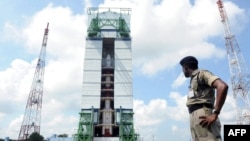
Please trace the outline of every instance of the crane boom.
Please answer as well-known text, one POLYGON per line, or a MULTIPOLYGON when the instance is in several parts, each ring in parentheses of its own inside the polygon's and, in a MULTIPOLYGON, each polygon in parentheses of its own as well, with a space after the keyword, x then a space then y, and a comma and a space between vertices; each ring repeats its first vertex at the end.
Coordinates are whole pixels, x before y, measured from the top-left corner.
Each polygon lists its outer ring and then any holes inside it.
POLYGON ((47 43, 49 28, 48 30, 49 24, 50 23, 48 23, 44 33, 43 39, 42 46, 38 60, 36 67, 35 73, 33 79, 32 85, 27 102, 26 108, 21 127, 18 138, 19 141, 23 141, 27 140, 30 135, 35 132, 39 133, 40 135, 40 131, 41 111, 42 107, 43 87, 44 77, 45 65, 46 47, 47 43))
POLYGON ((232 85, 233 95, 236 101, 237 107, 237 114, 236 116, 237 120, 237 124, 250 124, 250 99, 249 101, 250 93, 250 74, 239 46, 235 37, 231 32, 231 31, 228 18, 222 0, 218 0, 217 3, 219 10, 221 18, 221 21, 223 24, 225 35, 226 47, 228 59, 229 64, 231 81, 232 85))

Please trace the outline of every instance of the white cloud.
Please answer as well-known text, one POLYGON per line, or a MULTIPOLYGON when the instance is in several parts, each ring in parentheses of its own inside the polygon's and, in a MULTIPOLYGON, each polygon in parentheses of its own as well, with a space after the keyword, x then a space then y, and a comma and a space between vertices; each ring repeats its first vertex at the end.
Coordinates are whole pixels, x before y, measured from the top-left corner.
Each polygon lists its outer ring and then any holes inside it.
POLYGON ((167 110, 168 112, 167 104, 166 100, 160 99, 153 99, 147 104, 145 104, 143 100, 134 100, 134 109, 135 113, 134 118, 134 123, 136 131, 139 132, 140 135, 143 140, 147 140, 152 139, 152 135, 156 133, 160 125, 162 125, 167 119, 167 110))
MULTIPOLYGON (((67 133, 67 130, 72 129, 71 133, 73 133, 73 128, 77 127, 78 112, 80 112, 82 75, 85 40, 84 40, 86 33, 86 15, 73 15, 71 9, 63 7, 54 7, 53 4, 50 4, 30 18, 28 24, 24 29, 13 28, 13 32, 22 34, 19 37, 25 45, 30 53, 39 54, 41 48, 44 31, 49 21, 49 32, 47 46, 47 54, 45 71, 44 82, 43 104, 42 115, 42 135, 49 136, 56 131, 67 133), (57 124, 61 126, 54 126, 57 124)), ((9 105, 12 107, 12 112, 16 112, 18 114, 23 114, 25 106, 19 106, 17 109, 17 104, 24 105, 26 103, 31 86, 37 59, 35 59, 30 63, 16 58, 12 63, 11 67, 0 73, 1 77, 0 83, 1 85, 1 95, 6 95, 9 102, 3 102, 4 106, 9 105), (12 103, 17 100, 20 102, 16 104, 12 103)), ((21 127, 21 123, 15 119, 9 123, 11 123, 9 130, 4 130, 2 134, 10 136, 12 138, 17 138, 20 128, 15 128, 11 125, 15 124, 15 127, 21 127)), ((4 115, 6 111, 0 114, 4 115)), ((1 116, 1 119, 7 117, 1 116)), ((16 39, 19 36, 15 36, 16 39)))
MULTIPOLYGON (((153 75, 160 71, 170 68, 173 68, 180 58, 188 54, 194 55, 200 58, 217 58, 219 59, 225 57, 225 53, 224 49, 220 49, 210 42, 207 42, 209 38, 221 36, 223 35, 223 30, 219 15, 219 11, 215 0, 196 0, 193 6, 188 0, 185 1, 181 0, 174 1, 164 0, 157 4, 153 0, 149 1, 126 1, 122 0, 118 1, 106 0, 101 6, 106 7, 111 4, 115 7, 119 6, 132 8, 131 23, 131 30, 133 38, 133 56, 134 64, 144 75, 153 75)), ((244 13, 237 8, 233 8, 229 15, 242 15, 244 18, 244 13)), ((231 11, 231 6, 227 8, 231 11)))
POLYGON ((182 71, 174 82, 173 81, 172 88, 176 88, 182 85, 186 82, 187 79, 184 75, 182 71))
POLYGON ((177 126, 175 125, 172 126, 172 131, 175 132, 179 130, 177 126))
MULTIPOLYGON (((193 6, 188 0, 179 0, 175 1, 163 0, 157 3, 153 0, 149 1, 105 0, 104 3, 99 5, 101 7, 123 7, 127 7, 132 8, 131 21, 131 29, 133 40, 133 57, 135 67, 146 75, 153 75, 160 71, 170 68, 173 68, 180 58, 188 54, 192 54, 200 58, 220 58, 225 57, 225 53, 224 48, 220 49, 212 43, 207 41, 209 38, 223 35, 223 30, 219 15, 219 11, 215 0, 196 0, 193 6)), ((60 48, 60 44, 55 44, 54 48, 48 48, 49 53, 64 53, 71 52, 74 46, 75 45, 67 41, 81 38, 83 34, 86 34, 86 26, 78 26, 73 23, 86 22, 87 17, 80 15, 72 15, 70 8, 57 7, 53 7, 53 4, 50 5, 35 15, 38 18, 30 20, 29 29, 24 29, 22 37, 26 37, 28 39, 26 43, 28 48, 37 52, 39 44, 38 44, 42 39, 37 36, 33 36, 34 32, 41 36, 43 31, 38 29, 43 29, 48 21, 51 23, 50 28, 51 35, 48 41, 51 45, 51 41, 58 43, 63 42, 65 45, 70 44, 71 48, 67 48, 67 52, 61 52, 60 48), (81 30, 81 34, 77 34, 75 31, 81 30), (72 29, 73 32, 68 31, 68 28, 72 29), (62 33, 67 32, 67 36, 62 33), (52 35, 55 33, 59 33, 56 35, 52 35)), ((230 2, 224 2, 228 10, 229 16, 232 22, 236 21, 240 17, 242 23, 246 23, 244 12, 236 6, 230 2)), ((91 5, 90 1, 85 1, 90 7, 91 5)), ((80 41, 84 44, 84 40, 80 41)))
POLYGON ((40 123, 43 125, 41 130, 41 134, 44 135, 46 134, 47 136, 44 137, 49 137, 53 135, 54 134, 69 134, 67 135, 71 136, 76 133, 76 129, 78 126, 79 118, 74 116, 70 116, 61 114, 54 114, 50 121, 48 118, 46 120, 48 121, 40 123))
POLYGON ((22 41, 22 37, 21 39, 22 36, 20 31, 18 31, 18 29, 9 22, 6 22, 4 26, 4 33, 2 38, 0 39, 3 40, 8 40, 13 42, 17 42, 18 43, 22 41))
POLYGON ((0 120, 3 121, 3 119, 5 115, 6 114, 0 113, 0 120))
MULTIPOLYGON (((185 97, 180 96, 178 93, 172 92, 169 96, 173 99, 170 101, 168 101, 164 99, 153 99, 147 104, 142 100, 134 100, 134 109, 135 113, 134 117, 135 129, 137 129, 141 137, 143 137, 143 140, 151 140, 153 135, 160 137, 161 136, 165 136, 161 133, 169 132, 167 134, 171 137, 170 133, 175 135, 179 133, 181 133, 176 131, 178 127, 179 128, 183 128, 182 131, 186 132, 188 120, 188 116, 187 109, 185 105, 185 97), (167 131, 161 131, 161 128, 164 128, 165 125, 172 125, 171 130, 167 131), (175 125, 174 121, 175 122, 183 123, 181 127, 178 126, 180 125, 175 125), (173 106, 169 106, 168 103, 173 103, 174 105, 173 106), (157 134, 160 133, 160 135, 157 134)), ((183 136, 187 136, 186 134, 183 136)))
MULTIPOLYGON (((192 54, 202 58, 220 58, 226 54, 212 43, 208 42, 208 38, 218 36, 222 34, 221 25, 219 18, 219 14, 215 5, 215 0, 196 0, 195 5, 191 5, 188 0, 164 0, 156 4, 154 0, 143 1, 131 0, 106 0, 99 6, 108 7, 112 4, 115 7, 132 7, 131 28, 134 65, 142 72, 147 75, 152 75, 156 74, 160 71, 173 68, 178 62, 181 57, 187 54, 192 54)), ((42 114, 42 134, 47 137, 56 132, 65 133, 72 133, 77 126, 78 120, 78 113, 80 109, 83 63, 85 39, 87 24, 87 15, 74 15, 70 8, 54 6, 50 4, 27 20, 27 26, 22 29, 17 28, 9 23, 5 24, 7 29, 11 29, 8 34, 8 38, 20 41, 24 44, 28 52, 34 54, 38 54, 41 47, 42 38, 47 22, 49 22, 49 34, 47 48, 47 57, 44 81, 44 94, 42 114)), ((5 99, 0 99, 0 119, 9 122, 8 112, 16 113, 18 118, 11 119, 8 130, 4 130, 0 126, 1 135, 7 135, 12 138, 16 138, 21 124, 24 108, 31 85, 35 67, 37 60, 29 62, 20 59, 12 60, 11 67, 5 70, 0 72, 0 83, 1 97, 5 97, 5 99)), ((186 106, 186 96, 183 96, 176 92, 170 92, 171 101, 160 99, 153 99, 147 104, 142 100, 134 100, 135 122, 136 127, 141 130, 148 139, 152 137, 151 133, 157 130, 160 125, 166 123, 170 120, 181 122, 187 121, 188 117, 186 106)), ((232 112, 231 108, 235 107, 231 103, 232 99, 230 97, 220 117, 229 122, 232 120, 232 112)), ((230 3, 227 10, 232 18, 235 15, 244 17, 243 11, 236 6, 230 3)), ((185 79, 180 74, 172 86, 174 88, 184 83, 185 79)), ((173 132, 179 130, 181 127, 177 125, 172 125, 173 132)), ((90 0, 86 0, 88 6, 91 5, 90 0)))
POLYGON ((151 100, 148 105, 145 105, 143 101, 139 100, 135 100, 134 105, 134 110, 136 111, 135 116, 135 121, 137 124, 137 126, 150 126, 159 124, 165 120, 167 112, 167 104, 165 100, 159 99, 153 99, 155 100, 151 100))
POLYGON ((175 92, 171 92, 170 94, 170 98, 173 99, 173 100, 176 104, 176 106, 172 107, 167 111, 169 111, 169 115, 168 116, 174 120, 179 121, 186 121, 184 120, 188 119, 188 113, 186 105, 186 102, 187 98, 185 94, 185 96, 181 96, 179 93, 175 92), (177 111, 179 112, 176 112, 177 111), (174 113, 176 114, 173 114, 174 113))
POLYGON ((12 138, 17 139, 20 131, 21 126, 20 126, 22 122, 23 118, 23 115, 20 115, 20 116, 16 118, 11 121, 7 130, 6 129, 2 131, 4 132, 1 132, 5 135, 7 135, 7 136, 12 138))
MULTIPOLYGON (((205 55, 209 57, 213 56, 216 57, 220 57, 225 54, 222 54, 218 49, 214 49, 214 45, 205 41, 212 35, 219 35, 217 30, 214 31, 210 30, 222 27, 219 22, 211 24, 210 22, 206 23, 206 21, 215 21, 219 17, 216 18, 214 10, 217 10, 216 7, 208 10, 209 11, 203 10, 203 6, 208 2, 210 7, 213 2, 205 1, 198 1, 203 4, 191 6, 189 2, 185 1, 175 1, 173 5, 171 1, 162 1, 162 5, 152 6, 146 7, 153 10, 148 10, 146 14, 148 18, 137 19, 140 20, 144 20, 142 24, 144 29, 138 33, 133 33, 137 35, 134 39, 134 58, 136 66, 140 66, 144 74, 152 75, 167 68, 173 68, 176 63, 178 63, 179 59, 185 55, 190 54, 201 56, 205 55), (201 19, 200 23, 197 22, 202 15, 196 15, 193 13, 199 13, 210 14, 211 16, 201 19), (207 52, 211 52, 211 54, 207 54, 207 52), (143 40, 146 38, 148 40, 143 40), (204 48, 205 50, 200 49, 204 48)), ((140 7, 132 11, 135 13, 139 11, 140 7)), ((136 18, 132 23, 137 22, 136 18)), ((133 25, 132 30, 133 32, 133 25)))
POLYGON ((230 1, 226 1, 225 3, 224 1, 224 7, 228 17, 230 29, 232 33, 233 34, 237 34, 241 32, 244 28, 247 23, 248 23, 250 19, 249 16, 246 15, 246 11, 245 9, 241 9, 241 8, 230 1))
POLYGON ((25 38, 25 42, 28 49, 37 52, 40 50, 42 40, 42 36, 44 32, 44 30, 49 22, 49 30, 47 50, 48 54, 58 58, 62 57, 66 59, 73 58, 82 58, 83 50, 85 43, 84 37, 85 37, 87 28, 86 23, 86 15, 74 15, 70 8, 64 7, 54 7, 52 3, 42 10, 35 14, 27 26, 22 32, 25 38), (34 32, 35 34, 37 36, 34 36, 34 32))
POLYGON ((33 61, 30 65, 29 63, 19 59, 15 59, 11 64, 11 67, 5 70, 0 72, 1 79, 0 82, 0 86, 1 94, 4 95, 5 99, 0 99, 0 101, 1 103, 5 101, 17 101, 15 102, 21 101, 25 98, 22 97, 26 96, 29 91, 25 91, 30 87, 32 80, 32 79, 31 75, 34 74, 34 68, 31 68, 35 66, 33 61))
POLYGON ((236 120, 236 110, 237 108, 236 103, 235 99, 236 100, 233 96, 231 92, 229 92, 227 96, 226 100, 221 112, 220 117, 221 118, 223 122, 228 123, 228 122, 234 124, 231 122, 236 120))

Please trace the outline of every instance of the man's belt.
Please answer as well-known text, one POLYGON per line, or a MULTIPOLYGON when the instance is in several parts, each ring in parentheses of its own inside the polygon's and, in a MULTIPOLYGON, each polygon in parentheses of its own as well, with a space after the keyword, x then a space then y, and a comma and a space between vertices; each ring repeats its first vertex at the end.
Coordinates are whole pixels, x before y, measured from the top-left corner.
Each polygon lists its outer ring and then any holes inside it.
POLYGON ((189 113, 191 113, 196 110, 200 109, 204 107, 211 108, 213 108, 213 105, 211 104, 192 104, 194 105, 190 105, 188 109, 189 111, 189 113))

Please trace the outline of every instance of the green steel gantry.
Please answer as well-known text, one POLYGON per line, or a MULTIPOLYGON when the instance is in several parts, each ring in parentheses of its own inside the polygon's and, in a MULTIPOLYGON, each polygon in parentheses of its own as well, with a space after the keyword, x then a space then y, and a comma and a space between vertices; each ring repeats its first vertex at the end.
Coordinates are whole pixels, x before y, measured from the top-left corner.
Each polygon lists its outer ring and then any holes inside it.
POLYGON ((83 110, 78 114, 80 114, 80 118, 78 126, 77 134, 74 135, 74 141, 93 141, 93 109, 89 109, 85 110, 81 109, 83 110))
MULTIPOLYGON (((88 36, 91 37, 95 37, 102 27, 107 26, 111 26, 115 28, 120 34, 121 37, 129 37, 130 35, 130 29, 126 21, 122 15, 124 14, 122 12, 126 11, 126 15, 127 13, 129 15, 131 11, 129 8, 120 8, 120 13, 115 13, 118 14, 119 16, 119 18, 113 18, 109 17, 103 18, 104 17, 99 17, 99 13, 98 9, 94 8, 89 8, 88 10, 88 14, 91 15, 95 15, 95 17, 91 19, 88 29, 88 36), (91 12, 93 11, 98 11, 96 12, 91 12)), ((110 10, 109 12, 111 12, 110 10)), ((112 12, 114 13, 116 12, 112 12)))
POLYGON ((131 111, 133 110, 128 109, 130 110, 124 109, 120 109, 121 113, 120 111, 120 120, 119 131, 120 141, 137 141, 139 139, 139 135, 135 133, 133 121, 133 114, 135 114, 131 111))
MULTIPOLYGON (((133 121, 133 114, 134 114, 131 109, 124 109, 120 108, 117 112, 116 116, 117 124, 119 127, 119 141, 138 141, 139 139, 139 134, 135 133, 133 121)), ((80 119, 78 127, 77 134, 74 135, 74 141, 93 141, 94 137, 93 135, 94 125, 94 119, 93 114, 94 116, 94 110, 92 109, 84 109, 86 110, 81 109, 83 110, 79 113, 80 115, 80 119)))

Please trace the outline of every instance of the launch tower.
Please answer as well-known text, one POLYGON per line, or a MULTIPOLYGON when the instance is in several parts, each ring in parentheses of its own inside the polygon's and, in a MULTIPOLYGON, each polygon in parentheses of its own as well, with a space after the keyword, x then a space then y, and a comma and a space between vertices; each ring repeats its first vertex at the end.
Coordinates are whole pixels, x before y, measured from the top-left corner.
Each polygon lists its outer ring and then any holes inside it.
POLYGON ((137 134, 135 134, 133 120, 133 102, 132 79, 132 55, 131 48, 130 25, 130 21, 131 9, 127 8, 89 8, 88 13, 89 17, 87 35, 86 40, 85 53, 83 75, 83 85, 82 104, 79 123, 77 133, 74 138, 75 141, 137 141, 137 134))

